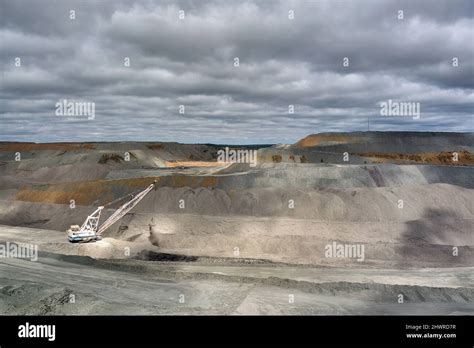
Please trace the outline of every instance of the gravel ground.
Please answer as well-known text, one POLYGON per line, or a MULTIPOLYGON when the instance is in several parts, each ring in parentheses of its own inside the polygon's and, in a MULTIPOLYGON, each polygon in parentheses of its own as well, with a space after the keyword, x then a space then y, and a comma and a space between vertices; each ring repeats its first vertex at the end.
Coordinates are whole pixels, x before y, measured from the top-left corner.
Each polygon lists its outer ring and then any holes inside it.
MULTIPOLYGON (((258 150, 259 164, 254 167, 244 164, 209 166, 221 146, 162 143, 21 144, 0 144, 0 247, 10 242, 38 246, 38 261, 0 257, 0 314, 353 314, 474 314, 474 170, 473 166, 387 163, 375 164, 354 154, 348 163, 343 161, 343 152, 405 153, 473 150, 474 134, 428 133, 365 133, 312 135, 293 145, 267 146, 258 150), (106 231, 101 242, 73 245, 67 242, 65 230, 72 224, 80 224, 98 206, 148 185, 155 177, 159 185, 135 209, 106 231), (193 164, 202 160, 203 166, 180 166, 176 162, 193 164), (14 161, 13 155, 21 151, 22 161, 14 161), (73 209, 69 204, 72 198, 77 203, 73 209)), ((112 213, 113 209, 103 211, 103 220, 112 213)))

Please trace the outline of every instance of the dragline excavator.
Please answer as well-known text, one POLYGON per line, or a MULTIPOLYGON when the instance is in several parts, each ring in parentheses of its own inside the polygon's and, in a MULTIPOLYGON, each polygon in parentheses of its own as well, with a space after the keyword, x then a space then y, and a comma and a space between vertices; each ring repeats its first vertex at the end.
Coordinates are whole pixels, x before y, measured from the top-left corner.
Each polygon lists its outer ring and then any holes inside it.
POLYGON ((68 240, 71 242, 87 242, 101 240, 101 234, 108 228, 124 216, 140 202, 156 185, 156 180, 152 184, 142 191, 135 194, 129 194, 107 204, 106 206, 113 204, 128 197, 130 200, 121 206, 106 220, 99 226, 99 221, 101 213, 105 206, 100 206, 90 215, 86 219, 82 226, 77 225, 73 225, 67 230, 68 236, 68 240))

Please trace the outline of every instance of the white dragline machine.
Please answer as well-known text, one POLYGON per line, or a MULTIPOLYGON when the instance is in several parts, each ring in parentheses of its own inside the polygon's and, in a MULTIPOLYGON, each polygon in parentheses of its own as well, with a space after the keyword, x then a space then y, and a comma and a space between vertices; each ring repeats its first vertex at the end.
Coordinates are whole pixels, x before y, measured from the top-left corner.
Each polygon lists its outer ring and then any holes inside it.
POLYGON ((156 180, 152 184, 142 191, 135 194, 129 194, 113 201, 104 206, 100 206, 90 215, 86 219, 82 226, 77 225, 73 225, 67 230, 68 236, 68 240, 71 242, 87 242, 101 240, 101 234, 108 228, 124 216, 140 202, 156 185, 156 180), (102 210, 107 206, 122 200, 128 197, 130 200, 121 206, 106 220, 99 226, 99 221, 102 210))

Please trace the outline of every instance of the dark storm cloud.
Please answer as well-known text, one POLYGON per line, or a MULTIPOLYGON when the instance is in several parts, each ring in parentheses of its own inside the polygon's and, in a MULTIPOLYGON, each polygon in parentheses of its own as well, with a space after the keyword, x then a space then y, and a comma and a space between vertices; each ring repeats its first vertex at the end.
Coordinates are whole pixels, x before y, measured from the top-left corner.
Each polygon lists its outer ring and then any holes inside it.
POLYGON ((111 140, 161 140, 189 142, 246 143, 293 142, 309 133, 325 131, 346 131, 367 130, 367 117, 373 130, 474 131, 474 62, 473 5, 471 1, 304 1, 93 1, 21 1, 5 0, 1 2, 0 53, 2 71, 1 92, 2 126, 0 140, 48 141, 111 140), (92 120, 55 115, 55 104, 63 99, 96 103, 96 117, 92 120), (405 102, 420 102, 421 119, 380 116, 380 103, 389 99, 405 102), (130 57, 131 67, 124 67, 124 57, 130 57), (288 105, 294 105, 295 114, 288 114, 288 105), (178 112, 179 105, 185 105, 185 115, 178 112), (180 9, 185 11, 185 19, 178 19, 180 9), (239 57, 240 67, 234 67, 234 57, 239 57), (344 57, 349 58, 349 67, 342 66, 344 57), (16 57, 21 58, 21 67, 15 67, 16 57), (71 9, 75 11, 76 19, 69 19, 71 9), (296 17, 291 21, 288 16, 291 9, 296 17), (403 11, 403 20, 398 19, 399 11, 403 11), (460 63, 453 67, 453 57, 460 63))

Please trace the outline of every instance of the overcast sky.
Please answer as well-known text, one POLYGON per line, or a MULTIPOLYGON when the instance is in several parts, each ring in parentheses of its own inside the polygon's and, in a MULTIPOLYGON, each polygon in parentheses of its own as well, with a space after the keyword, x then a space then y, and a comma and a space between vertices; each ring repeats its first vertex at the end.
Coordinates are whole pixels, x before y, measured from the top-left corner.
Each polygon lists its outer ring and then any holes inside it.
POLYGON ((474 131, 474 38, 473 1, 440 0, 428 1, 331 1, 311 0, 289 1, 106 1, 0 0, 1 116, 0 141, 87 141, 142 140, 226 143, 292 143, 310 133, 366 130, 369 117, 371 130, 452 131, 474 131), (421 118, 380 116, 380 103, 388 100, 420 103, 421 118), (95 117, 56 115, 56 103, 65 99, 69 101, 95 103, 95 117), (179 105, 185 105, 184 114, 179 113, 179 105), (294 105, 294 114, 289 113, 288 105, 294 105), (344 58, 348 58, 349 66, 343 66, 344 58), (235 58, 239 58, 239 66, 234 66, 235 58), (180 10, 184 11, 184 18, 180 20, 180 10), (131 66, 125 66, 127 56, 131 66))

